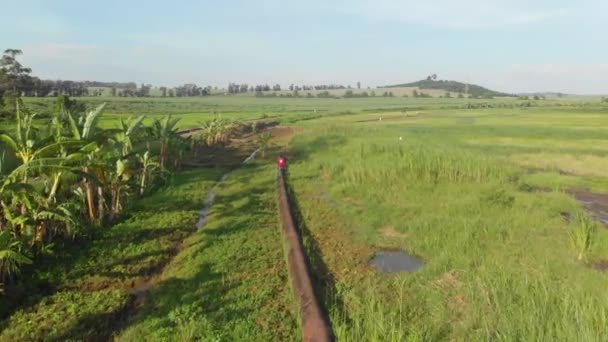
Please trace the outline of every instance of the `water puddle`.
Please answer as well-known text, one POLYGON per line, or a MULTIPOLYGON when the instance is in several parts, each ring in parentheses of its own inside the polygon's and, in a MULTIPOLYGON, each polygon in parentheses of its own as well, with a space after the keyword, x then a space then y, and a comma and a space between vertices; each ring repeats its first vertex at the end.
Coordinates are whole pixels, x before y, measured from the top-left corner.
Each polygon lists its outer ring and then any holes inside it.
POLYGON ((408 254, 402 251, 378 251, 370 261, 369 264, 380 271, 384 273, 412 272, 417 270, 423 266, 424 262, 420 259, 414 256, 408 254))
MULTIPOLYGON (((210 212, 215 200, 217 190, 222 183, 228 178, 232 171, 223 175, 221 179, 216 183, 210 191, 206 199, 205 199, 203 208, 199 212, 199 218, 195 226, 198 230, 202 229, 207 222, 210 212)), ((246 164, 250 162, 254 159, 256 154, 257 154, 258 150, 254 150, 242 163, 242 164, 246 164)))
POLYGON ((608 194, 604 194, 594 193, 584 190, 576 190, 569 192, 578 202, 582 204, 592 213, 595 218, 604 224, 608 226, 608 194))

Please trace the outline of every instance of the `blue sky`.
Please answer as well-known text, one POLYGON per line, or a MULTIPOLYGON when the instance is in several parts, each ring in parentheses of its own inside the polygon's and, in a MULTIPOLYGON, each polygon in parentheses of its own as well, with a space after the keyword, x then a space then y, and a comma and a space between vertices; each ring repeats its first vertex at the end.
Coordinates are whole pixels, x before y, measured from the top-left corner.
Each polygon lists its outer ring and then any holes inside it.
POLYGON ((173 85, 189 82, 225 86, 229 82, 299 84, 341 83, 354 85, 359 80, 365 87, 413 81, 435 72, 441 78, 467 81, 510 92, 537 91, 558 91, 574 93, 608 93, 608 46, 606 42, 608 2, 601 0, 510 0, 402 0, 348 1, 314 0, 291 2, 277 0, 233 1, 156 0, 132 1, 2 0, 3 17, 0 21, 0 48, 18 48, 24 51, 23 62, 42 78, 83 80, 128 81, 173 85))

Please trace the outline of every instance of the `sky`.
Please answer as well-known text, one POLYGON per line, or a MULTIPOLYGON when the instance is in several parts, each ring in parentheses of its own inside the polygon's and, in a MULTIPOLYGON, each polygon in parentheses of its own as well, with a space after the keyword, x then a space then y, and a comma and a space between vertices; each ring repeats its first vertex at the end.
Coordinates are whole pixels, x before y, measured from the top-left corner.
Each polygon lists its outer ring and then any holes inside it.
POLYGON ((439 78, 479 84, 499 91, 514 92, 553 91, 580 94, 608 94, 607 0, 373 0, 310 0, 304 1, 262 0, 253 1, 135 0, 72 1, 64 0, 1 0, 0 49, 14 48, 23 50, 22 63, 33 69, 35 75, 44 79, 115 81, 131 81, 171 86, 187 83, 225 87, 230 82, 254 84, 339 84, 371 87, 415 81, 436 73, 439 78))

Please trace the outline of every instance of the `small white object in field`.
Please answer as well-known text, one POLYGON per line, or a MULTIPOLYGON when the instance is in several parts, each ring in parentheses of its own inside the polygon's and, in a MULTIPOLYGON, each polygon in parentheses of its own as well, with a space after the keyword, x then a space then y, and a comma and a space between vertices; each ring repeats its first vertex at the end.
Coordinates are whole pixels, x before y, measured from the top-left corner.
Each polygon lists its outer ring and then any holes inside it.
POLYGON ((379 121, 382 121, 382 117, 379 117, 379 121))
POLYGON ((402 137, 400 135, 399 140, 402 141, 402 137))

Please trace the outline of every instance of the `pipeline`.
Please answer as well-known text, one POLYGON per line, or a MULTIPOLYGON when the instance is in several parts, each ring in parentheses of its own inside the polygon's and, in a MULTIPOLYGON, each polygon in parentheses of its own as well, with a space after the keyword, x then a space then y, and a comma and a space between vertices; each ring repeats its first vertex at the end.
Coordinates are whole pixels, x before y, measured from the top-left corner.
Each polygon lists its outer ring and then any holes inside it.
POLYGON ((286 188, 286 182, 283 172, 279 172, 278 182, 279 200, 279 210, 285 238, 288 246, 288 266, 292 282, 292 287, 296 298, 299 302, 303 340, 307 342, 322 342, 333 341, 334 339, 329 322, 315 295, 306 257, 302 244, 295 225, 289 200, 286 188))

